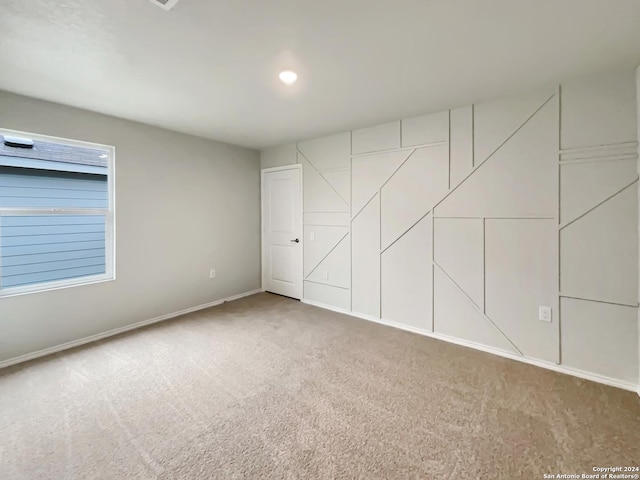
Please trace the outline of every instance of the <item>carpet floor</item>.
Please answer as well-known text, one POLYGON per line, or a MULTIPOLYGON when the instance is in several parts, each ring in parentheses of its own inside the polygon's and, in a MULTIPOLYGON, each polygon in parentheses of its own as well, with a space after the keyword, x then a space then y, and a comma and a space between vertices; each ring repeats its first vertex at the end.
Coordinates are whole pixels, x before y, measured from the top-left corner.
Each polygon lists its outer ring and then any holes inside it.
POLYGON ((542 479, 544 474, 592 474, 594 467, 640 465, 640 398, 635 394, 328 311, 270 294, 260 294, 0 371, 0 479, 419 479, 542 479))

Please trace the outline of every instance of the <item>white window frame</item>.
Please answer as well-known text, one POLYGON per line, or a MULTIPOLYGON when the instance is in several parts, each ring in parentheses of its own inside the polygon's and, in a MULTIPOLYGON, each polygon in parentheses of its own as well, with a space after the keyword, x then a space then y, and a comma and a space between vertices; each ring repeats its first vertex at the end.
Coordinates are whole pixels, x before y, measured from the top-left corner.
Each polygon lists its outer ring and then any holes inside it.
POLYGON ((0 135, 5 135, 73 146, 103 149, 108 153, 107 166, 108 209, 86 208, 71 209, 67 208, 12 208, 0 207, 0 216, 49 215, 105 215, 105 273, 101 274, 15 287, 0 288, 0 298, 48 291, 72 287, 112 281, 116 279, 115 258, 116 250, 115 215, 115 146, 87 142, 26 132, 0 128, 0 135))

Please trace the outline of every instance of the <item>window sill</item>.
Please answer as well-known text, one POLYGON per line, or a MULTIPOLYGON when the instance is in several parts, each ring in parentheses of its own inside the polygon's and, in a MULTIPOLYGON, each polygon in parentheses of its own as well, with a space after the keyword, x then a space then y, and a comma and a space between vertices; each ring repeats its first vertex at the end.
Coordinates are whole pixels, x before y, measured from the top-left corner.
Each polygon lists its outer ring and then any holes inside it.
POLYGON ((9 288, 0 291, 0 299, 5 298, 32 294, 41 293, 70 288, 115 281, 115 275, 95 275, 97 276, 85 277, 63 281, 40 284, 21 287, 9 288))

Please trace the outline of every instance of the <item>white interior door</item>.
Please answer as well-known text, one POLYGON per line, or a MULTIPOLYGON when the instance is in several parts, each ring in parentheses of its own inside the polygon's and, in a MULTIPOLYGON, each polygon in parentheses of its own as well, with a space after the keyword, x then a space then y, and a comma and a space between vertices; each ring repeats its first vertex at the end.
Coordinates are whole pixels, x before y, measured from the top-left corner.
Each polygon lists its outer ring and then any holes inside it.
POLYGON ((301 170, 300 165, 293 165, 288 167, 281 167, 273 169, 266 169, 262 171, 262 204, 263 288, 267 291, 298 299, 302 298, 303 265, 302 246, 302 207, 301 170))

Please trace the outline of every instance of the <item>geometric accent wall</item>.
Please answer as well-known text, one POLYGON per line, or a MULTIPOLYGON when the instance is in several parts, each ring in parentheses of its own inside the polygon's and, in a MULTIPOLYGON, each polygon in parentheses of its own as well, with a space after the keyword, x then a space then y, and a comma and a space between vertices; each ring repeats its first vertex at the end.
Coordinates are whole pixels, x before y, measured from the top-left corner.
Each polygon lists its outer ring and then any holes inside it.
POLYGON ((561 176, 560 267, 562 361, 564 365, 638 383, 638 210, 638 146, 637 141, 636 90, 633 84, 633 71, 622 74, 607 74, 562 85, 560 172, 561 176))
POLYGON ((297 160, 304 168, 304 299, 417 331, 465 341, 524 357, 555 364, 638 385, 638 193, 635 71, 625 71, 511 97, 397 121, 296 144, 297 160), (539 306, 552 308, 552 322, 539 321, 539 306))
POLYGON ((352 186, 358 200, 352 219, 352 311, 417 329, 465 339, 487 346, 555 363, 559 361, 559 322, 539 322, 538 305, 548 306, 558 313, 558 189, 559 101, 557 91, 552 90, 478 105, 457 113, 454 123, 456 134, 450 135, 451 112, 443 112, 376 127, 375 136, 366 129, 352 133, 358 139, 357 154, 352 154, 352 186), (465 145, 465 133, 473 149, 458 148, 453 157, 450 142, 452 138, 460 145, 465 145), (378 145, 399 145, 391 151, 371 153, 378 145), (457 180, 451 180, 451 166, 456 166, 457 180))
POLYGON ((350 173, 350 156, 351 140, 349 132, 297 144, 297 161, 303 165, 304 246, 304 298, 313 298, 319 302, 350 310, 351 300, 351 241, 349 219, 351 196, 350 173))

